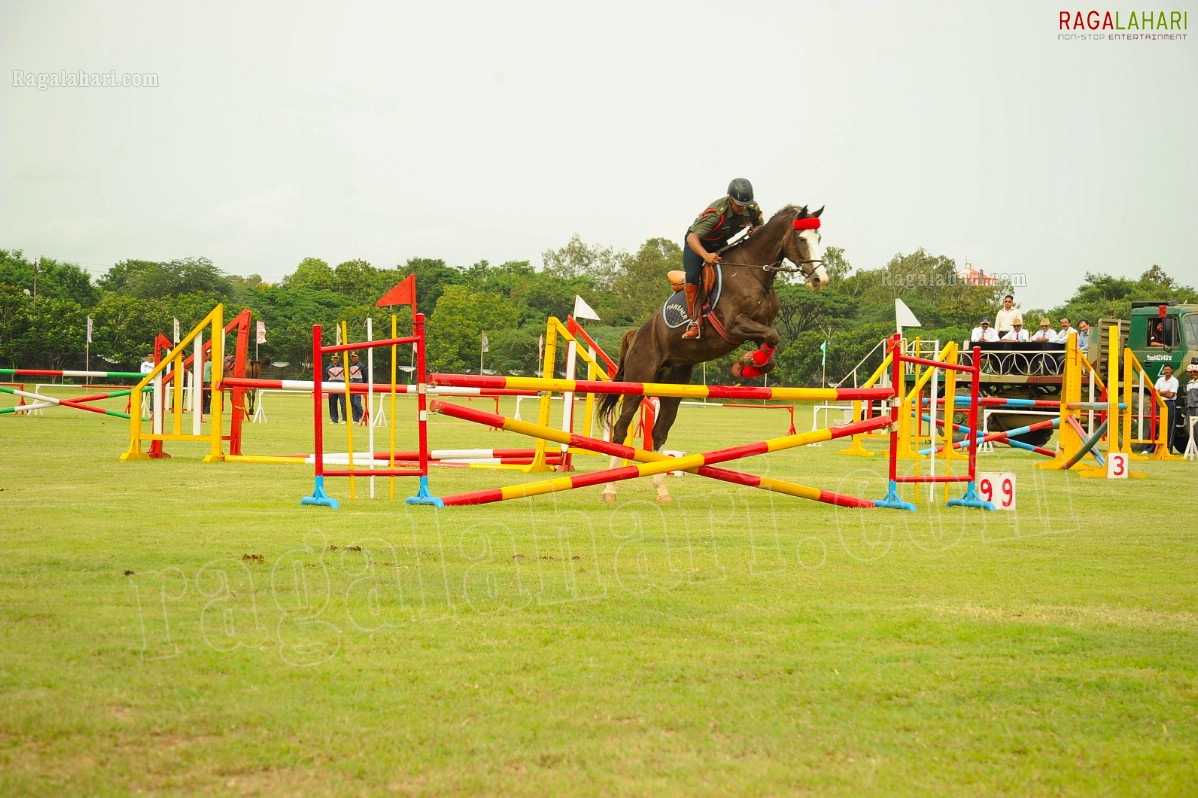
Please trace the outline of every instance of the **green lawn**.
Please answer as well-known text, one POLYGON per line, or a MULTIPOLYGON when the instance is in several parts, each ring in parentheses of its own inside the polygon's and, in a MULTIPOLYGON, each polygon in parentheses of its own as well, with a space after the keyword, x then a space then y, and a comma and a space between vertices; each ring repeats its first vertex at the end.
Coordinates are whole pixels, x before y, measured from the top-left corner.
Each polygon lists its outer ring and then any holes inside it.
MULTIPOLYGON (((1198 462, 1136 463, 1148 480, 1106 481, 1035 469, 1034 454, 983 454, 983 468, 1017 474, 1019 511, 995 513, 927 506, 925 493, 918 513, 841 509, 688 476, 669 479, 676 503, 659 508, 649 484, 623 483, 615 507, 602 506, 595 488, 481 507, 434 510, 387 499, 386 479, 370 500, 368 480, 328 481, 341 510, 299 506, 314 485, 311 467, 202 463, 203 445, 167 444, 172 460, 118 463, 129 429, 121 420, 56 408, 39 417, 0 416, 0 506, 5 521, 0 576, 0 795, 595 795, 1192 795, 1198 782, 1198 462)), ((744 469, 874 499, 885 494, 885 460, 837 456, 836 442, 744 461, 744 469)), ((696 453, 785 433, 783 414, 685 406, 670 447, 696 453)), ((245 453, 293 454, 311 449, 310 399, 275 395, 267 398, 268 423, 249 427, 245 453)), ((433 447, 527 446, 526 439, 434 416, 433 447)), ((430 486, 440 496, 539 477, 475 469, 437 469, 430 486)), ((410 400, 401 400, 402 448, 413 444, 410 400)), ((346 428, 326 425, 327 449, 344 449, 346 428)), ((412 495, 416 482, 404 479, 396 495, 412 495)))

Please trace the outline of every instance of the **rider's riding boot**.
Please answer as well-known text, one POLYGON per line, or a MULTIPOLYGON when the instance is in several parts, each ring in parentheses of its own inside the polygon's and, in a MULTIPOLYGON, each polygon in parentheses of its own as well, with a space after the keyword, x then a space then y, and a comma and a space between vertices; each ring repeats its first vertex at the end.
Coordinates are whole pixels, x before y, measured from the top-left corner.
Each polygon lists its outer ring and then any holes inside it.
POLYGON ((682 336, 683 340, 690 339, 699 339, 701 336, 701 318, 696 312, 697 299, 699 287, 690 283, 686 283, 685 288, 688 315, 690 319, 687 329, 682 336))

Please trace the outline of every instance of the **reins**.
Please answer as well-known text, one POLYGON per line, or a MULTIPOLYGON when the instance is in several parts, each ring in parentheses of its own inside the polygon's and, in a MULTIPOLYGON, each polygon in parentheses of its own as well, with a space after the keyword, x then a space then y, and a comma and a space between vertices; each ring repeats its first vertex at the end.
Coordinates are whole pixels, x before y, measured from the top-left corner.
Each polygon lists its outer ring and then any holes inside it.
MULTIPOLYGON (((796 262, 793 268, 782 265, 785 260, 785 256, 774 262, 760 265, 741 263, 721 263, 726 266, 740 266, 750 268, 759 268, 767 272, 790 273, 798 273, 808 276, 815 266, 809 271, 803 270, 803 265, 808 264, 822 265, 822 259, 806 259, 796 262)), ((729 243, 714 253, 717 257, 729 250, 736 248, 749 241, 751 237, 751 233, 729 243)))

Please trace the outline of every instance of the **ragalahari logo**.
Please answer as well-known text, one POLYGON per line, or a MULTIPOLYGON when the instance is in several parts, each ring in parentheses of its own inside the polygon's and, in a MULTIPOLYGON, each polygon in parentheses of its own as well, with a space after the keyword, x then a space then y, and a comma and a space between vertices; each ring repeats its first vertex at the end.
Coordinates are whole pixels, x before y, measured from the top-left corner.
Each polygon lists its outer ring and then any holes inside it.
POLYGON ((1188 11, 1120 10, 1060 10, 1058 16, 1059 39, 1153 40, 1183 40, 1188 38, 1188 11))

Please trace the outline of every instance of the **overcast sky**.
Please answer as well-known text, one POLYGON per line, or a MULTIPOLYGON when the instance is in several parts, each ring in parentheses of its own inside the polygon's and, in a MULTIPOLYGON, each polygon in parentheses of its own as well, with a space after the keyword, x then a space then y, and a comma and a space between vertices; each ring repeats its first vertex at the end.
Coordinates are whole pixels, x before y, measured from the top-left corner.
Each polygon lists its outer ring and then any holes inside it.
POLYGON ((0 88, 0 246, 78 263, 97 277, 118 260, 207 256, 228 273, 279 280, 307 256, 336 264, 356 257, 387 268, 413 257, 441 258, 452 265, 529 260, 579 234, 585 242, 633 251, 652 236, 680 240, 693 217, 737 176, 749 177, 767 215, 790 201, 825 206, 824 243, 842 248, 856 269, 874 268, 918 247, 1027 282, 1019 297, 1028 306, 1048 306, 1066 299, 1088 271, 1135 277, 1156 263, 1183 283, 1198 284, 1198 11, 1192 2, 1135 3, 1137 9, 1190 11, 1184 41, 1059 41, 1058 12, 1065 7, 1129 12, 1121 5, 1016 0, 1012 2, 705 2, 376 2, 97 3, 49 1, 0 5, 0 57, 7 72, 0 88), (153 73, 157 88, 34 88, 13 86, 16 74, 61 71, 153 73))

